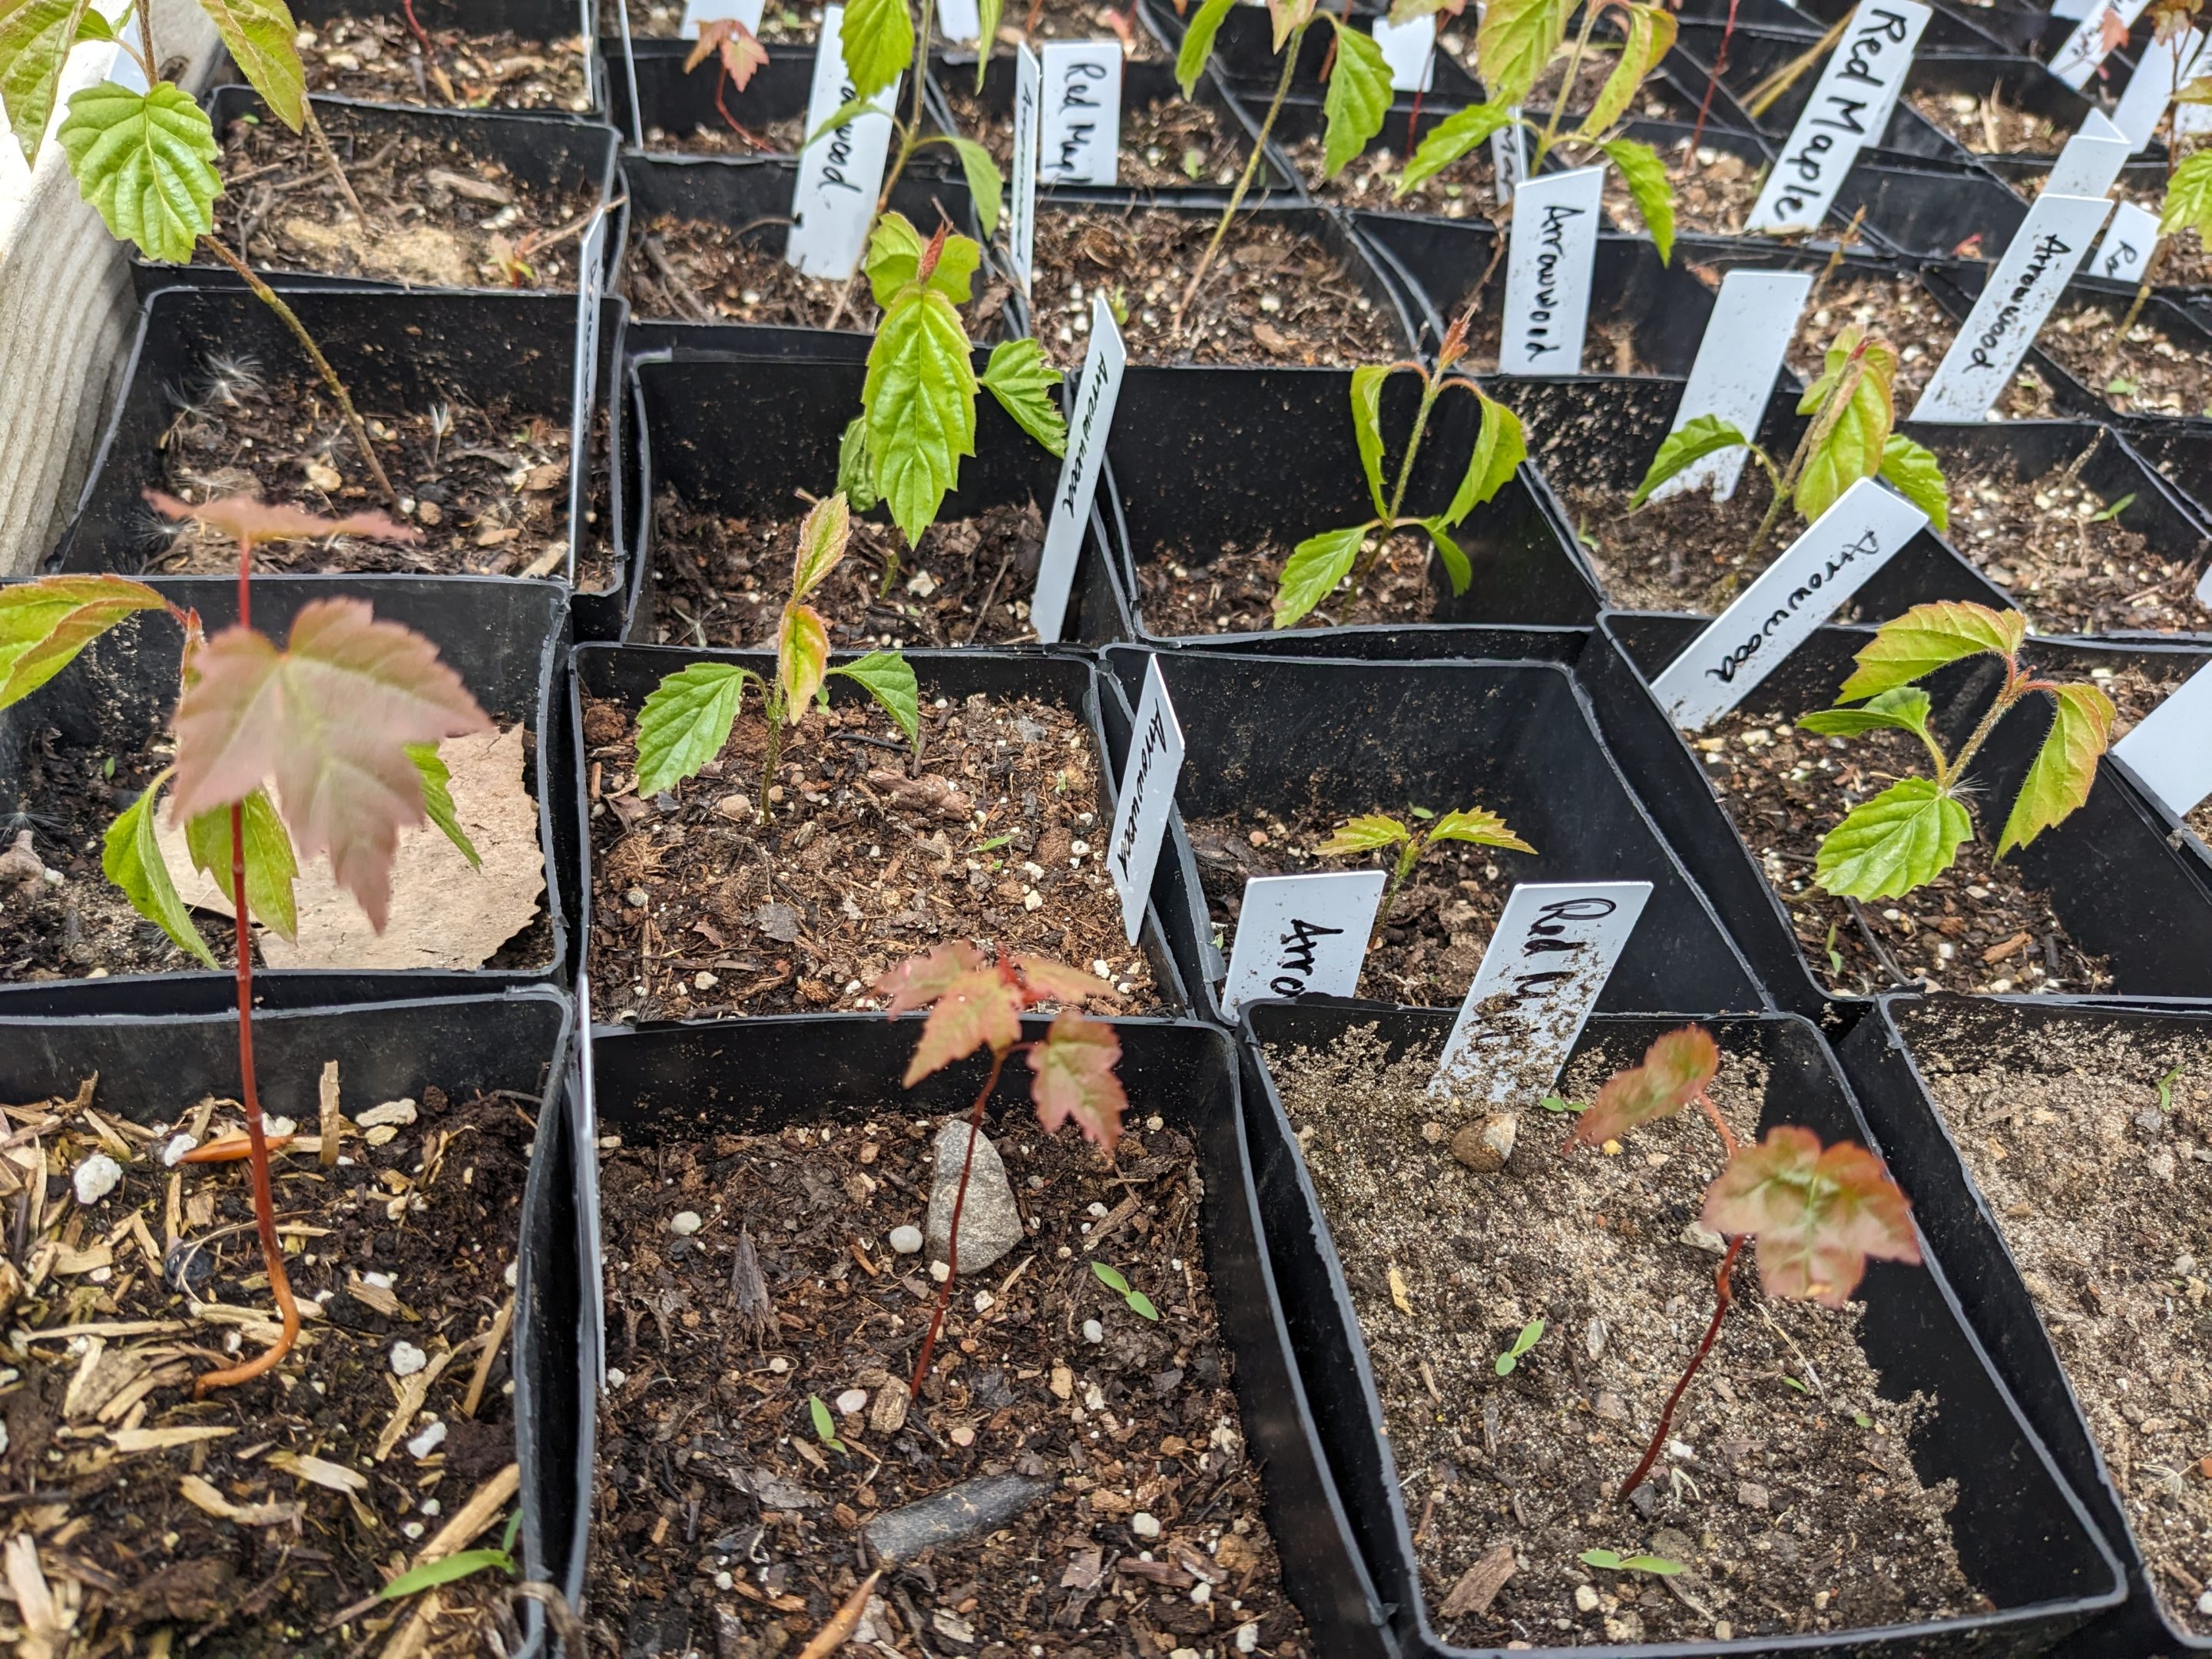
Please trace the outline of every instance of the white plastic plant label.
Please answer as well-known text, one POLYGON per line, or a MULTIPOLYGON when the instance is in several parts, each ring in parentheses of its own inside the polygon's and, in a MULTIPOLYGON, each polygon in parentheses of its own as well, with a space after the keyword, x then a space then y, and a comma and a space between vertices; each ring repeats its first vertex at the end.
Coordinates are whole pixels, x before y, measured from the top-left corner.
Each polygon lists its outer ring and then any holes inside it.
POLYGON ((1913 0, 1868 0, 1856 9, 1764 185, 1746 226, 1750 234, 1818 228, 1863 145, 1880 143, 1912 64, 1913 54, 1931 12, 1913 0))
POLYGON ((2091 270, 2098 276, 2118 282, 2141 283, 2159 238, 2159 216, 2136 204, 2125 202, 2117 204, 2109 227, 2092 258, 2091 270))
POLYGON ((572 369, 572 423, 569 532, 564 562, 564 578, 574 584, 577 544, 586 532, 586 515, 592 507, 587 442, 593 426, 590 413, 596 405, 601 304, 605 276, 607 214, 603 209, 592 217, 579 242, 578 301, 572 369))
POLYGON ((2092 110, 2064 146, 2043 185, 2043 193, 2081 197, 2106 196, 2134 149, 2124 131, 2100 112, 2092 110))
MULTIPOLYGON (((1677 430, 1698 416, 1714 416, 1754 438, 1814 276, 1812 272, 1741 269, 1730 271, 1723 280, 1670 430, 1677 430)), ((1715 500, 1731 499, 1748 457, 1748 450, 1739 448, 1701 458, 1653 491, 1654 501, 1709 488, 1715 500)))
POLYGON ((1652 884, 1642 881, 1520 884, 1512 890, 1462 1005, 1429 1087, 1430 1096, 1485 1103, 1494 1108, 1532 1108, 1553 1088, 1648 900, 1652 884))
POLYGON ((1040 116, 1042 96, 1042 70, 1036 56, 1025 43, 1016 47, 1016 83, 1013 112, 1012 191, 1007 217, 1008 264, 1025 296, 1031 288, 1040 116))
POLYGON ((2115 744, 2111 752, 2148 793, 2178 817, 2185 816, 2212 794, 2212 667, 2201 668, 2115 744))
POLYGON ((943 40, 953 42, 969 42, 977 40, 981 35, 981 24, 977 0, 938 0, 935 9, 937 32, 943 40))
POLYGON ((2145 9, 2149 0, 2104 0, 2084 15, 2074 31, 2055 52, 2049 65, 2051 72, 2077 91, 2085 87, 2112 50, 2106 39, 2106 19, 2109 15, 2117 20, 2118 32, 2123 38, 2145 9))
POLYGON ((1778 556, 1653 683, 1653 692, 1679 726, 1696 732, 1736 706, 1929 521, 1923 511, 1873 479, 1860 479, 1778 556))
POLYGON ((1222 1001, 1223 1011, 1233 1018, 1244 1002, 1271 997, 1292 997, 1307 993, 1345 996, 1354 995, 1386 876, 1377 870, 1249 878, 1245 885, 1222 1001))
POLYGON ((2005 390, 2059 295, 2081 264, 2113 205, 2108 199, 2057 196, 2046 190, 2032 206, 1913 409, 1912 419, 1979 423, 2005 390))
POLYGON ((1401 25, 1393 25, 1386 15, 1374 18, 1370 33, 1389 67, 1393 91, 1422 93, 1431 90, 1433 75, 1433 51, 1436 36, 1436 17, 1431 13, 1401 25))
POLYGON ((1126 348, 1104 295, 1094 293, 1089 343, 1079 382, 1077 386, 1062 468, 1053 503, 1030 606, 1030 619, 1040 643, 1056 643, 1060 639, 1075 574, 1127 362, 1126 348))
POLYGON ((1575 374, 1580 372, 1601 213, 1603 166, 1593 166, 1522 180, 1516 192, 1511 222, 1498 373, 1505 374, 1575 374))
POLYGON ((1127 940, 1137 943, 1184 755, 1183 737, 1156 656, 1150 659, 1136 715, 1129 757, 1121 778, 1107 857, 1108 869, 1121 896, 1127 940))
POLYGON ((729 19, 742 22, 749 31, 758 36, 764 12, 765 0, 686 0, 679 31, 682 39, 698 40, 703 22, 729 19))
POLYGON ((1492 133, 1489 141, 1498 203, 1502 205, 1510 203, 1518 186, 1528 173, 1527 130, 1519 121, 1520 110, 1516 107, 1512 111, 1515 119, 1492 133))
MULTIPOLYGON (((856 271, 865 247, 884 170, 901 76, 871 100, 868 109, 807 146, 799 155, 786 259, 805 275, 844 281, 856 271)), ((843 63, 841 35, 843 6, 824 7, 810 91, 805 131, 812 135, 855 96, 843 63)))
POLYGON ((1041 54, 1044 92, 1037 170, 1042 183, 1111 186, 1117 184, 1123 52, 1118 40, 1044 43, 1041 54))
POLYGON ((2206 39, 2201 30, 2193 28, 2170 44, 2150 43, 2146 48, 2110 120, 2127 137, 2132 153, 2139 153, 2149 144, 2176 90, 2204 69, 2197 62, 2206 39))

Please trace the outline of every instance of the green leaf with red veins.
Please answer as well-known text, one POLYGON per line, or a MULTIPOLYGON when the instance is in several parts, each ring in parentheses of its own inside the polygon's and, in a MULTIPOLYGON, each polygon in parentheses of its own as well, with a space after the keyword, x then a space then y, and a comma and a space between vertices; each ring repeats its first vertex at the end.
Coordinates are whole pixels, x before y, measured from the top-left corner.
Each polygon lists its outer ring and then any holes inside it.
POLYGON ((1085 972, 1049 959, 1022 955, 1009 956, 1008 962, 1024 981, 1034 1000, 1050 1000, 1076 1004, 1091 998, 1114 998, 1117 994, 1112 985, 1085 972))
POLYGON ((1327 840, 1314 849, 1319 855, 1340 855, 1376 849, 1409 840, 1411 832, 1402 822, 1388 815, 1370 814, 1354 817, 1338 827, 1327 840))
POLYGON ((1706 1191, 1702 1218, 1704 1226, 1723 1236, 1753 1235, 1762 1289, 1769 1296, 1843 1308, 1861 1281, 1868 1257, 1917 1264, 1922 1260, 1907 1200, 1870 1151, 1847 1141, 1823 1149, 1817 1134, 1800 1126, 1772 1128, 1760 1145, 1740 1152, 1706 1191))
POLYGON ((871 988, 875 994, 888 998, 887 1014, 894 1015, 928 1006, 963 975, 983 967, 983 958, 975 946, 964 941, 955 941, 933 947, 928 953, 907 959, 880 977, 871 988))
POLYGON ((111 574, 54 576, 0 586, 0 709, 16 702, 49 681, 94 640, 135 612, 165 608, 161 595, 143 584, 111 574))
POLYGON ((306 860, 327 853, 335 881, 352 892, 380 932, 387 915, 391 862, 399 829, 424 820, 422 784, 407 745, 487 730, 492 723, 429 641, 398 624, 376 620, 366 601, 345 599, 313 601, 298 611, 285 650, 253 630, 233 627, 210 639, 195 658, 195 675, 183 690, 176 710, 177 779, 173 811, 183 821, 240 799, 272 777, 297 853, 306 860))
POLYGON ((835 494, 816 503, 801 523, 791 599, 793 602, 804 599, 838 563, 846 551, 849 536, 850 513, 843 495, 835 494))
POLYGON ((994 967, 968 970, 951 980, 938 994, 903 1080, 908 1088, 940 1068, 987 1047, 997 1054, 1011 1048, 1020 1038, 1020 992, 994 967))
POLYGON ((2098 760, 2108 746, 2116 711, 2111 698, 2093 684, 2072 684, 2053 687, 2051 694, 2057 705, 2053 722, 2021 787, 1998 842, 1998 855, 2032 842, 2044 830, 2060 822, 2085 803, 2096 780, 2098 760))
POLYGON ((396 523, 381 512, 368 511, 329 520, 283 503, 263 502, 251 494, 236 494, 199 504, 187 503, 157 490, 144 491, 146 500, 168 519, 194 520, 231 538, 255 544, 270 541, 313 539, 347 534, 395 543, 410 543, 422 539, 419 530, 396 523))
POLYGON ((1703 1028, 1693 1025, 1665 1034, 1652 1043, 1640 1065, 1616 1074, 1603 1085, 1593 1104, 1577 1118, 1574 1134, 1585 1144, 1595 1146, 1618 1139, 1641 1123, 1676 1112, 1709 1086, 1717 1073, 1719 1057, 1716 1042, 1703 1028))
POLYGON ((1110 1152, 1118 1140, 1127 1102, 1121 1084, 1112 1070, 1121 1058, 1121 1045, 1111 1025, 1067 1011, 1056 1017, 1043 1042, 1028 1050, 1028 1060, 1035 1074, 1033 1094, 1041 1126, 1049 1134, 1072 1118, 1086 1138, 1110 1152))
POLYGON ((809 700, 823 683, 827 666, 829 645, 825 621, 811 606, 795 603, 786 605, 781 617, 778 639, 778 672, 785 698, 785 718, 789 726, 798 725, 809 700))
POLYGON ((1950 663, 1987 652, 2008 659, 2016 655, 2026 636, 2027 619, 2017 611, 1996 610, 1968 601, 1940 601, 1917 605, 1880 628, 1874 640, 1856 655, 1856 668, 1838 692, 1838 702, 1856 702, 1915 681, 1950 663))

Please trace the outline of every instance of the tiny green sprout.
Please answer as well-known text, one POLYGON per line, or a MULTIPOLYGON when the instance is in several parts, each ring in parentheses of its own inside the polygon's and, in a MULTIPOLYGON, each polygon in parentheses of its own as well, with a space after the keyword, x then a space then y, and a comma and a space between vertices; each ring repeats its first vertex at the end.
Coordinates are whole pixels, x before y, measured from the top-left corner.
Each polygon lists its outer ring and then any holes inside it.
POLYGON ((1133 1290, 1118 1270, 1105 1263, 1094 1260, 1090 1263, 1094 1274, 1099 1280, 1122 1297, 1129 1309, 1142 1317, 1157 1322, 1160 1317, 1155 1306, 1145 1293, 1133 1290))
POLYGON ((2184 1074, 2184 1067, 2177 1066, 2158 1080, 2156 1087, 2161 1111, 2169 1113, 2172 1110, 2172 1092, 2173 1085, 2184 1074))
POLYGON ((1545 1096, 1540 1103, 1543 1109, 1556 1115, 1580 1114, 1589 1109, 1589 1103, 1575 1103, 1555 1093, 1545 1096))
POLYGON ((509 1518, 498 1547, 459 1552, 420 1565, 393 1578, 379 1592, 380 1599, 393 1601, 472 1575, 481 1571, 495 1569, 514 1577, 519 1571, 513 1552, 522 1519, 520 1510, 509 1518))
POLYGON ((1521 1331, 1508 1351, 1498 1357, 1494 1363, 1495 1373, 1501 1377, 1512 1374, 1522 1358, 1535 1346, 1546 1331, 1547 1322, 1540 1318, 1529 1322, 1521 1331))
POLYGON ((1808 1394, 1809 1390, 1804 1383, 1786 1373, 1783 1373, 1781 1380, 1786 1384, 1802 1394, 1808 1394))
POLYGON ((992 851, 1009 844, 1012 838, 1011 834, 1002 834, 987 840, 972 849, 978 854, 992 851))
POLYGON ((104 760, 102 770, 104 779, 111 780, 114 777, 117 767, 117 760, 113 755, 110 754, 104 760))
POLYGON ((1433 810, 1414 805, 1408 808, 1410 815, 1419 820, 1425 822, 1433 819, 1437 816, 1433 810))
POLYGON ((812 1425, 819 1441, 823 1444, 842 1452, 848 1449, 836 1435, 835 1421, 829 1407, 817 1395, 809 1394, 808 1401, 812 1425))
POLYGON ((2129 492, 2107 505, 2101 510, 2092 515, 2089 522, 2100 523, 2113 520, 2127 509, 2136 499, 2136 492, 2129 492))
POLYGON ((1425 852, 1437 842, 1456 842, 1533 854, 1537 850, 1512 832, 1500 816, 1479 806, 1438 815, 1415 806, 1409 814, 1425 825, 1418 830, 1389 814, 1369 814, 1354 817, 1338 827, 1315 851, 1322 857, 1346 856, 1395 846, 1399 849, 1375 922, 1377 933, 1387 924, 1395 896, 1425 852))
POLYGON ((2108 394, 2123 396, 2132 395, 2138 388, 2138 384, 2135 380, 2116 376, 2109 381, 2106 389, 2108 394))
POLYGON ((1635 1571, 1662 1576, 1671 1576, 1686 1571, 1682 1565, 1663 1557, 1649 1554, 1641 1554, 1623 1558, 1611 1549, 1592 1549, 1582 1553, 1578 1558, 1584 1565, 1607 1571, 1635 1571))
POLYGON ((1861 1411, 1854 1411, 1852 1414, 1854 1420, 1862 1429, 1871 1430, 1874 1426, 1873 1419, 1867 1413, 1861 1411))
POLYGON ((1181 167, 1185 176, 1195 182, 1202 178, 1205 171, 1206 152, 1200 147, 1191 146, 1185 149, 1181 158, 1181 167))
POLYGON ((1117 285, 1109 291, 1107 296, 1109 308, 1118 326, 1126 328, 1130 313, 1124 288, 1117 285))
POLYGON ((1844 960, 1838 947, 1838 923, 1832 921, 1826 939, 1826 951, 1832 973, 1840 978, 1844 972, 1844 960))

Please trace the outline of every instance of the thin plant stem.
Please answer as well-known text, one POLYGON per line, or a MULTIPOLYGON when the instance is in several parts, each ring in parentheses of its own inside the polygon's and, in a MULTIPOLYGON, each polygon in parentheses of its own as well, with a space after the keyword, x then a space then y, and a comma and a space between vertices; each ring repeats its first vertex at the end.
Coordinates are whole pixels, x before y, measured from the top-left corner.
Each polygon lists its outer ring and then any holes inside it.
POLYGON ((1729 0, 1723 35, 1717 46, 1689 144, 1690 154, 1693 161, 1706 124, 1714 94, 1727 69, 1729 48, 1737 19, 1739 0, 1729 0))
POLYGON ((1716 1273, 1717 1305, 1701 1342, 1668 1400, 1655 1433, 1639 1463, 1617 1494, 1624 1504, 1644 1480, 1665 1447, 1678 1406, 1688 1386, 1715 1344, 1723 1320, 1732 1303, 1730 1274, 1747 1234, 1732 1237, 1716 1273))
POLYGON ((1696 1097, 1698 1103, 1703 1108, 1720 1139, 1728 1156, 1732 1159, 1739 1151, 1737 1139, 1706 1091, 1701 1090, 1696 1097))
POLYGON ((2130 307, 2118 325, 2114 336, 2116 344, 2123 341, 2139 317, 2152 293, 2158 272, 2170 246, 2170 239, 2161 238, 2156 244, 2150 259, 2146 264, 2143 276, 2130 307))
POLYGON ((139 0, 136 7, 143 59, 142 65, 149 87, 159 80, 158 61, 155 54, 149 15, 151 0, 139 0))
MULTIPOLYGON (((1423 379, 1423 392, 1408 443, 1399 468, 1387 514, 1378 530, 1375 550, 1363 562, 1352 582, 1355 592, 1362 589, 1396 531, 1413 463, 1423 439, 1427 421, 1443 386, 1441 374, 1433 376, 1415 366, 1423 379)), ((1383 906, 1388 908, 1388 895, 1383 906)))
POLYGON ((1558 126, 1574 88, 1580 65, 1592 33, 1599 8, 1595 4, 1586 4, 1581 25, 1545 128, 1540 135, 1537 152, 1530 161, 1528 170, 1531 177, 1539 173, 1555 140, 1558 126))
MULTIPOLYGON (((887 209, 893 191, 915 151, 923 144, 921 130, 924 109, 924 92, 929 44, 933 25, 933 0, 923 0, 921 27, 917 32, 912 101, 908 122, 899 125, 900 145, 893 164, 886 174, 876 209, 878 216, 887 209)), ((988 43, 983 43, 983 50, 988 53, 988 43)))
POLYGON ((957 1272, 958 1233, 970 1177, 975 1143, 981 1136, 984 1109, 1000 1078, 1006 1058, 1014 1050, 994 1050, 990 1069, 968 1114, 969 1135, 948 1227, 946 1275, 939 1285, 932 1315, 908 1386, 909 1399, 916 1399, 927 1376, 934 1346, 948 1310, 957 1272))
POLYGON ((1249 156, 1205 252, 1174 310, 1170 321, 1171 332, 1180 333, 1185 314, 1194 300, 1258 169, 1273 129, 1291 88, 1299 51, 1308 24, 1300 24, 1285 44, 1278 84, 1249 156))
POLYGON ((1964 771, 2002 715, 2019 702, 2029 686, 2015 665, 2008 661, 2006 683, 1959 751, 1937 778, 1938 787, 1948 787, 1964 771))
POLYGON ((357 222, 366 227, 367 216, 313 108, 312 99, 302 99, 303 124, 349 210, 357 222))
POLYGON ((778 678, 769 684, 765 698, 768 730, 758 810, 758 822, 766 823, 769 817, 769 791, 780 763, 784 737, 783 725, 786 711, 780 673, 778 678))

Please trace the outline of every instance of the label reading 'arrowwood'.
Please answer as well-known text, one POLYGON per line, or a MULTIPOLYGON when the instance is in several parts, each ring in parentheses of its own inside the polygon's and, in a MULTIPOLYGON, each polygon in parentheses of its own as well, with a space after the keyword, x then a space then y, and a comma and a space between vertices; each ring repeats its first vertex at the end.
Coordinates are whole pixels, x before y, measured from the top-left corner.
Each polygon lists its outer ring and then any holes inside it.
MULTIPOLYGON (((810 276, 846 281, 856 271, 866 246, 885 167, 901 76, 869 100, 868 108, 805 147, 799 155, 792 207, 793 223, 787 246, 786 261, 810 276)), ((813 135, 856 96, 843 63, 841 33, 844 7, 832 4, 823 9, 809 97, 805 131, 813 135)))
POLYGON ((1132 736, 1131 750, 1121 779, 1107 854, 1108 869, 1121 897, 1127 941, 1134 945, 1138 939, 1184 755, 1184 738, 1162 674, 1158 656, 1150 659, 1132 736))
POLYGON ((1603 167, 1593 166, 1523 180, 1516 191, 1510 227, 1498 373, 1523 375, 1575 374, 1580 372, 1601 213, 1603 167))
POLYGON ((1084 536, 1087 526, 1127 362, 1125 343, 1104 295, 1094 294, 1088 347, 1075 396, 1061 471, 1055 491, 1030 607, 1030 620, 1040 642, 1054 643, 1060 640, 1084 536))
POLYGON ((1751 234, 1819 227, 1863 146, 1879 143, 1894 109, 1930 10, 1913 0, 1867 0, 1855 13, 1764 185, 1746 227, 1751 234))
POLYGON ((1245 885, 1222 1001, 1224 1012, 1233 1017, 1244 1002, 1271 997, 1292 997, 1309 993, 1349 997, 1355 994, 1386 876, 1378 870, 1249 878, 1245 885))

